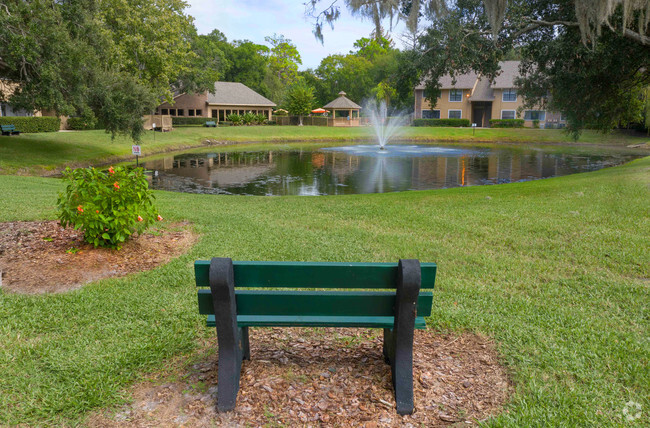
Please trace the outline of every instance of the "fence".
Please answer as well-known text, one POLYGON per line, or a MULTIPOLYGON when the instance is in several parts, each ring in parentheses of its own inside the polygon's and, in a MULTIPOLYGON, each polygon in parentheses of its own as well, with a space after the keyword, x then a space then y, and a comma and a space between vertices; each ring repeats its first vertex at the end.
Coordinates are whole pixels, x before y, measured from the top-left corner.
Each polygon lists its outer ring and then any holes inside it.
MULTIPOLYGON (((321 116, 303 116, 302 121, 304 126, 339 126, 350 125, 346 118, 337 118, 335 119, 331 117, 321 116)), ((290 126, 296 126, 300 124, 299 116, 272 116, 277 125, 290 126)), ((357 126, 364 126, 369 125, 369 118, 366 117, 354 118, 352 125, 357 126)))

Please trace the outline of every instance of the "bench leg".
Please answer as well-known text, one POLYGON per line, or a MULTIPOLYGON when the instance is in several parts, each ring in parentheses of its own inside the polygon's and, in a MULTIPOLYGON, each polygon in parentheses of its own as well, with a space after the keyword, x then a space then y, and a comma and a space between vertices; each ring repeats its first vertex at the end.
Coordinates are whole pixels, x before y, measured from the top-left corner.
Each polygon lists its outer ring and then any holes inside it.
POLYGON ((391 342, 394 347, 390 356, 393 386, 395 391, 396 407, 397 413, 401 415, 411 414, 414 410, 413 393, 413 341, 417 299, 421 283, 421 273, 419 260, 399 260, 398 279, 396 290, 395 319, 391 342))
POLYGON ((249 336, 249 332, 248 327, 243 327, 239 330, 241 330, 241 339, 242 345, 243 359, 246 360, 250 361, 250 353, 249 336))
POLYGON ((226 412, 235 408, 239 385, 242 361, 245 354, 243 346, 244 341, 248 345, 248 332, 237 327, 237 317, 232 260, 224 258, 213 258, 210 267, 210 285, 213 302, 218 342, 218 375, 217 408, 219 412, 226 412))
POLYGON ((383 337, 383 352, 384 360, 387 364, 391 364, 392 359, 394 359, 394 330, 385 328, 383 331, 384 332, 383 337))

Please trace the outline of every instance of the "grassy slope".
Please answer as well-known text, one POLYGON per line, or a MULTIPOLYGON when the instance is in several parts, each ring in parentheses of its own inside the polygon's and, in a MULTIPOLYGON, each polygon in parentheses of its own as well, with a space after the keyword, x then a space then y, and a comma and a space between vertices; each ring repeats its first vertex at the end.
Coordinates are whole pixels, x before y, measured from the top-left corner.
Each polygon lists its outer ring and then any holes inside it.
MULTIPOLYGON (((159 206, 166 219, 190 219, 204 238, 190 253, 158 269, 124 278, 100 281, 68 294, 36 297, 0 294, 0 420, 0 424, 61 422, 79 420, 88 409, 120 402, 120 391, 140 373, 163 366, 167 357, 193 350, 197 335, 212 335, 196 312, 192 260, 227 255, 235 259, 358 261, 394 261, 401 257, 438 262, 439 274, 431 326, 436 329, 479 331, 494 337, 515 381, 516 391, 508 410, 492 423, 511 426, 601 426, 622 424, 622 409, 629 399, 642 404, 644 412, 640 424, 649 423, 650 399, 648 296, 650 253, 648 246, 650 191, 650 157, 625 166, 590 173, 524 183, 392 194, 322 197, 225 197, 157 192, 159 206)), ((0 196, 3 200, 0 221, 53 217, 52 206, 60 183, 52 179, 0 176, 0 196)))
MULTIPOLYGON (((65 165, 82 165, 126 157, 131 158, 131 139, 121 138, 111 141, 110 136, 102 131, 80 131, 53 133, 25 134, 18 137, 0 137, 0 173, 25 173, 38 174, 65 165)), ((260 127, 228 127, 214 128, 192 127, 179 128, 169 133, 155 133, 146 133, 142 143, 143 153, 147 155, 173 150, 199 146, 206 139, 244 142, 255 141, 277 142, 290 141, 329 140, 340 141, 372 138, 370 128, 286 127, 276 126, 260 127)), ((440 128, 408 127, 403 130, 401 138, 424 141, 538 142, 543 143, 567 142, 570 138, 562 130, 507 129, 478 129, 475 136, 470 128, 440 128)), ((605 135, 590 131, 585 131, 578 143, 621 145, 645 143, 649 139, 617 133, 605 135)))

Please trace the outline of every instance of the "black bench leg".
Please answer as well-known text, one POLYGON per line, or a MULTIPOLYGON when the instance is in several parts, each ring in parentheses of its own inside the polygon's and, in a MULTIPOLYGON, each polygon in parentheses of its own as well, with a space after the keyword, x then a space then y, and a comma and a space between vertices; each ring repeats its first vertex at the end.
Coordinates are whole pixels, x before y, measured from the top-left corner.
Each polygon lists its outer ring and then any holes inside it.
POLYGON ((387 364, 391 364, 391 360, 394 358, 394 330, 385 328, 383 331, 384 332, 383 337, 383 352, 384 360, 387 364))
POLYGON ((394 329, 392 334, 394 355, 390 355, 393 385, 395 390, 396 408, 398 414, 403 415, 410 414, 414 411, 413 392, 413 346, 414 326, 416 314, 416 306, 421 283, 421 274, 419 260, 399 260, 398 277, 396 292, 395 315, 394 329))
POLYGON ((241 338, 243 354, 243 359, 245 360, 249 360, 250 362, 250 353, 249 336, 249 332, 248 327, 242 327, 241 330, 241 338))
POLYGON ((247 344, 248 332, 244 333, 237 326, 237 317, 232 259, 226 258, 212 258, 210 268, 210 285, 213 302, 218 340, 218 375, 217 408, 219 412, 229 411, 235 408, 239 385, 242 360, 244 356, 243 339, 245 335, 247 344))

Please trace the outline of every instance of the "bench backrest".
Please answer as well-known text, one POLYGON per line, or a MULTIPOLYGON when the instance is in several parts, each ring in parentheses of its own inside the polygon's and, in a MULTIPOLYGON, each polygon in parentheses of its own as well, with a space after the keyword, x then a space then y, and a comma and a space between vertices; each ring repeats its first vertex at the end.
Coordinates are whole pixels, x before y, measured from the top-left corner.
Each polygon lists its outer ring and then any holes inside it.
MULTIPOLYGON (((233 261, 234 281, 236 289, 237 313, 241 315, 299 315, 310 316, 314 315, 343 316, 393 316, 394 312, 398 267, 397 263, 353 263, 233 261), (287 289, 357 289, 356 291, 328 291, 282 290, 287 289), (392 291, 362 291, 358 289, 394 289, 392 291), (252 288, 257 290, 241 290, 241 288, 252 288)), ((421 263, 421 289, 433 289, 436 275, 436 265, 432 263, 421 263)), ((209 275, 210 261, 195 261, 196 286, 201 287, 209 287, 209 275)), ((417 307, 418 316, 427 316, 431 313, 432 293, 421 291, 418 298, 417 307)), ((199 290, 199 312, 203 314, 213 314, 212 297, 209 290, 199 290)))
POLYGON ((217 124, 213 121, 208 121, 204 124, 209 125, 214 125, 217 124))
POLYGON ((15 130, 15 126, 13 125, 0 125, 2 131, 13 131, 15 130))

